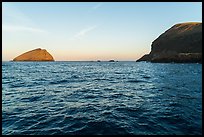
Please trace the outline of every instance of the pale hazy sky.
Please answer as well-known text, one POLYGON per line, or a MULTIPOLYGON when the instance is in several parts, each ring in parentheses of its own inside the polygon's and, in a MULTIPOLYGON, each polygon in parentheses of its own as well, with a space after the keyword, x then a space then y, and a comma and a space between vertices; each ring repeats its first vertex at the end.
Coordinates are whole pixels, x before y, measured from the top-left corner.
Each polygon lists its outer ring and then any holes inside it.
POLYGON ((3 2, 2 5, 2 57, 3 61, 11 60, 17 56, 27 51, 38 48, 42 48, 45 49, 53 55, 54 59, 58 61, 63 60, 71 61, 82 60, 108 60, 112 59, 117 60, 136 60, 144 54, 149 53, 151 49, 151 43, 161 34, 175 24, 185 22, 202 22, 202 2, 126 2, 76 2, 51 2, 47 3, 39 2, 21 2, 17 3, 13 2, 3 2))

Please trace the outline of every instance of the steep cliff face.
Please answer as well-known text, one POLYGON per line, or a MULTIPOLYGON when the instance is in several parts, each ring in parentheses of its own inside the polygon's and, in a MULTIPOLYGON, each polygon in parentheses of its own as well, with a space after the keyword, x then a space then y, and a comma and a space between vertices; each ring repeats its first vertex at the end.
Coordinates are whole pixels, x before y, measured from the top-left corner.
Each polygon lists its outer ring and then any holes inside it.
POLYGON ((48 53, 45 49, 37 48, 39 49, 35 49, 22 54, 13 59, 13 61, 54 61, 54 59, 50 53, 48 53))
POLYGON ((183 23, 177 24, 172 27, 162 34, 155 40, 152 43, 151 47, 151 51, 150 53, 145 55, 137 61, 141 61, 162 62, 202 62, 202 23, 198 23, 192 22, 190 23, 183 23))

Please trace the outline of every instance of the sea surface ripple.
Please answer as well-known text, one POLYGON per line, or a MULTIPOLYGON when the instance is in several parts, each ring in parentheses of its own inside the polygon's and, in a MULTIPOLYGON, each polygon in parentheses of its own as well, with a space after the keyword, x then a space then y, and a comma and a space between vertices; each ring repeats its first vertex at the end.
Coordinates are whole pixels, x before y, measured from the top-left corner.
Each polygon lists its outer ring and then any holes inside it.
POLYGON ((91 134, 98 135, 156 135, 202 135, 202 64, 196 64, 157 63, 135 62, 2 62, 2 134, 5 135, 58 135, 62 134, 71 135, 87 135, 91 134))

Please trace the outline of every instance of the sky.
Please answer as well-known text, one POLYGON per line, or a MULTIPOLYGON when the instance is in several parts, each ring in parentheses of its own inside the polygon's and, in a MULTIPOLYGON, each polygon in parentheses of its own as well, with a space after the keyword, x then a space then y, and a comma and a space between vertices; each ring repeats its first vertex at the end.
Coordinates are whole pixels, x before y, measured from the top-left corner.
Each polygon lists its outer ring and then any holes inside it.
POLYGON ((104 60, 133 61, 150 52, 152 42, 160 35, 175 24, 185 22, 202 22, 202 2, 58 2, 2 2, 2 61, 8 61, 25 52, 38 48, 46 49, 54 58, 57 61, 85 61, 104 60))

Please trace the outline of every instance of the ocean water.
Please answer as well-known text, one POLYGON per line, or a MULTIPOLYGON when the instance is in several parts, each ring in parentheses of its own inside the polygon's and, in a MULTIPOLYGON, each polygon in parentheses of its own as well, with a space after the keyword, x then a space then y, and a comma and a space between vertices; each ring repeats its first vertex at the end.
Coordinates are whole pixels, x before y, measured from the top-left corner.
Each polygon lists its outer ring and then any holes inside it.
POLYGON ((62 134, 71 135, 87 135, 91 134, 98 135, 167 135, 202 135, 202 64, 196 64, 157 63, 135 62, 2 62, 2 134, 5 135, 54 135, 62 134))

